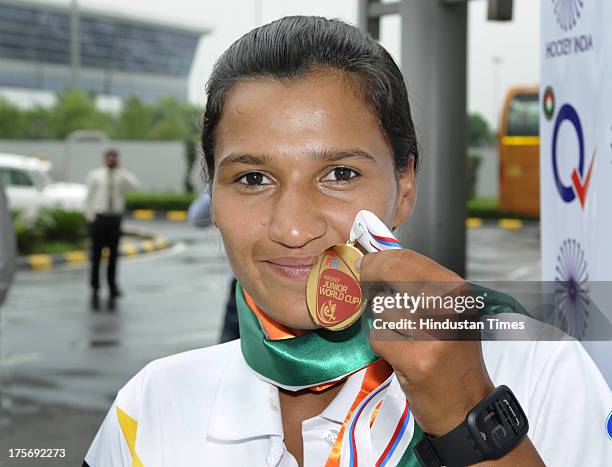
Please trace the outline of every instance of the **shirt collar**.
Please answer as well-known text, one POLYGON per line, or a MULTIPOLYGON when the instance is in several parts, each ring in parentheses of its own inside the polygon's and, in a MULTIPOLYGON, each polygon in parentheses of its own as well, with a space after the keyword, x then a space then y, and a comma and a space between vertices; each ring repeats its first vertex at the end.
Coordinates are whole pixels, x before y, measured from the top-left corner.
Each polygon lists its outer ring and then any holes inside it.
POLYGON ((283 436, 283 431, 278 388, 258 377, 245 361, 238 345, 238 352, 233 354, 219 382, 213 405, 207 434, 210 438, 221 441, 235 441, 267 436, 283 436))
POLYGON ((320 416, 328 420, 341 424, 344 422, 345 418, 360 390, 366 369, 362 369, 349 376, 338 394, 323 411, 320 416))
MULTIPOLYGON (((267 436, 276 436, 283 437, 283 430, 278 387, 260 378, 248 365, 239 351, 232 356, 220 380, 213 405, 207 434, 209 438, 221 441, 235 441, 267 436)), ((320 416, 330 421, 342 424, 352 404, 360 389, 366 369, 362 369, 349 376, 340 391, 332 401, 323 411, 320 416)))

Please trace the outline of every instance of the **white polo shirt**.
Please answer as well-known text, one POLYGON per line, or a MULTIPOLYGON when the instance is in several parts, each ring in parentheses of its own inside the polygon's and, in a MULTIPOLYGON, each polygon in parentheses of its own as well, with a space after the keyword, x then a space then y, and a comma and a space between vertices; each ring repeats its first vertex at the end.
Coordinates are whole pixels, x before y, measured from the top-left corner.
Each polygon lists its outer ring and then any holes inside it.
POLYGON ((121 167, 114 169, 110 169, 107 167, 100 167, 89 172, 86 178, 87 192, 85 203, 86 216, 88 220, 93 220, 97 214, 122 214, 125 209, 125 192, 138 189, 140 185, 137 179, 132 173, 121 167))
MULTIPOLYGON (((292 467, 298 465, 284 445, 278 388, 262 379, 249 368, 242 355, 238 340, 224 344, 186 352, 152 362, 129 381, 120 391, 85 457, 86 466, 94 467, 141 466, 273 466, 292 467)), ((612 407, 612 393, 593 362, 578 342, 485 342, 481 343, 486 367, 495 385, 505 384, 512 389, 527 414, 530 423, 529 436, 547 466, 612 466, 612 443, 605 433, 605 420, 612 407)), ((346 414, 360 387, 364 370, 351 376, 331 404, 318 416, 303 422, 304 467, 323 466, 346 414)), ((384 398, 395 397, 401 389, 395 377, 384 398)))

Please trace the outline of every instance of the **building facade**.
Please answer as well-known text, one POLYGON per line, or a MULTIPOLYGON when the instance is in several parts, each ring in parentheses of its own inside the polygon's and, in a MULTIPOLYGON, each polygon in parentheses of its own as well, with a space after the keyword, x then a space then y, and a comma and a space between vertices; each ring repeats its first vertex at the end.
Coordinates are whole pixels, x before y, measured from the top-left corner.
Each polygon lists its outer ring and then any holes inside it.
POLYGON ((102 95, 124 98, 132 95, 150 103, 163 96, 171 96, 186 101, 188 92, 188 79, 196 49, 200 40, 208 32, 203 28, 199 29, 159 22, 153 22, 87 9, 79 9, 74 1, 64 7, 25 0, 0 0, 0 87, 58 92, 72 87, 102 95))

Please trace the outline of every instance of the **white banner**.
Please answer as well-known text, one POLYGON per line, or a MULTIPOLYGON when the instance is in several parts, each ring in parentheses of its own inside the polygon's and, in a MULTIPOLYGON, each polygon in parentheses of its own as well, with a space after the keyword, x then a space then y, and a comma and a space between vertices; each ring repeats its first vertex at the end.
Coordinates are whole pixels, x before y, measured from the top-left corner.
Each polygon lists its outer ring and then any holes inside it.
MULTIPOLYGON (((543 281, 565 281, 588 287, 587 281, 612 281, 612 0, 541 0, 541 71, 540 94, 541 99, 540 144, 541 234, 543 281)), ((610 352, 610 342, 598 346, 591 343, 586 345, 610 381, 612 380, 612 358, 601 358, 600 352, 610 352)), ((567 299, 574 302, 569 319, 580 320, 580 296, 573 296, 569 293, 567 299)), ((603 310, 610 320, 610 310, 603 310)), ((595 303, 598 297, 591 297, 595 303)))

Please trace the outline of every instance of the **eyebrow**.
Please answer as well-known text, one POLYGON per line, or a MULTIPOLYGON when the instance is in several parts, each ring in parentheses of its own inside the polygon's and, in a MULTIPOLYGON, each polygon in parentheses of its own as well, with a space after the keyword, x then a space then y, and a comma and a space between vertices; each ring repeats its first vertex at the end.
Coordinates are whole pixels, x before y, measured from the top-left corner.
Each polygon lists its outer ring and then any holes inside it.
MULTIPOLYGON (((372 162, 376 161, 375 157, 368 152, 361 149, 355 149, 335 150, 325 149, 323 150, 314 150, 309 153, 315 160, 325 162, 335 162, 347 159, 363 159, 372 162)), ((225 168, 234 164, 245 164, 259 166, 264 165, 274 159, 266 154, 232 154, 222 159, 219 164, 218 170, 225 168)))

